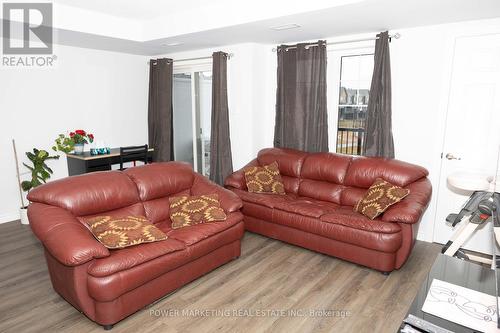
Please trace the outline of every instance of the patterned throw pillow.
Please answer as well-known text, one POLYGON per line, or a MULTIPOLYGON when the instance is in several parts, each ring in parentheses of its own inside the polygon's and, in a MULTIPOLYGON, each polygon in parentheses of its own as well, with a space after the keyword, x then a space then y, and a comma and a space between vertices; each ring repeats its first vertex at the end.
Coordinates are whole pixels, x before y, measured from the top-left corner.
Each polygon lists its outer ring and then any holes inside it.
POLYGON ((98 216, 84 220, 85 222, 96 239, 102 243, 106 247, 112 249, 122 248, 143 243, 154 242, 167 239, 167 235, 152 224, 143 216, 130 216, 122 217, 98 216))
POLYGON ((191 196, 185 196, 171 197, 169 198, 170 206, 170 218, 172 222, 172 229, 176 229, 203 223, 218 221, 225 221, 228 217, 220 205, 217 194, 209 194, 211 195, 191 196))
POLYGON ((411 191, 392 184, 378 177, 365 194, 358 202, 353 210, 364 215, 371 219, 374 219, 385 211, 389 207, 405 198, 411 191))
POLYGON ((249 167, 245 169, 244 173, 248 192, 259 193, 285 194, 284 186, 279 170, 277 161, 263 167, 249 167))

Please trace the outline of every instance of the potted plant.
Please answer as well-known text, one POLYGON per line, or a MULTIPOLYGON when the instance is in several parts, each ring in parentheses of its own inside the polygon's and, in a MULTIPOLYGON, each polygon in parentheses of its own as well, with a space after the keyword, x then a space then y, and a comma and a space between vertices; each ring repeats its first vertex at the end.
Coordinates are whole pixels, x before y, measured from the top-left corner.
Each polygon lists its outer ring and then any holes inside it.
MULTIPOLYGON (((18 181, 20 182, 20 186, 23 191, 28 192, 32 189, 46 182, 50 178, 53 173, 52 169, 46 165, 46 161, 53 159, 59 159, 58 155, 54 156, 50 156, 46 150, 39 150, 33 147, 33 152, 26 152, 27 157, 31 163, 31 165, 24 163, 23 164, 26 168, 30 170, 31 176, 31 180, 20 181, 19 171, 17 168, 18 176, 18 181)), ((21 220, 21 224, 29 224, 27 213, 27 205, 24 204, 24 199, 21 193, 21 198, 22 206, 20 210, 21 220)), ((17 153, 16 155, 16 163, 17 161, 17 153)))
POLYGON ((67 154, 74 152, 74 154, 83 154, 84 149, 84 145, 93 142, 94 138, 93 134, 87 132, 83 130, 75 130, 74 132, 70 132, 68 136, 64 134, 59 134, 55 141, 56 145, 51 148, 55 151, 61 151, 67 154))

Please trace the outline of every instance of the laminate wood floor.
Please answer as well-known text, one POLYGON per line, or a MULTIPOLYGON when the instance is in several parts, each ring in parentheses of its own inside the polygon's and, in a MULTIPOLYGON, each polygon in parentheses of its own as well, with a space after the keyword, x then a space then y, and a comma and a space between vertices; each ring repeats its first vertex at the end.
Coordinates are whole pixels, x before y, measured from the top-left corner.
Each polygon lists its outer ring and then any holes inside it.
MULTIPOLYGON (((251 233, 246 233, 243 242, 241 257, 209 273, 117 324, 111 332, 260 332, 395 332, 440 249, 439 245, 418 241, 408 261, 401 269, 386 276, 370 269, 251 233)), ((104 332, 102 328, 88 319, 65 301, 52 289, 41 245, 28 227, 16 222, 0 224, 0 332, 104 332)))

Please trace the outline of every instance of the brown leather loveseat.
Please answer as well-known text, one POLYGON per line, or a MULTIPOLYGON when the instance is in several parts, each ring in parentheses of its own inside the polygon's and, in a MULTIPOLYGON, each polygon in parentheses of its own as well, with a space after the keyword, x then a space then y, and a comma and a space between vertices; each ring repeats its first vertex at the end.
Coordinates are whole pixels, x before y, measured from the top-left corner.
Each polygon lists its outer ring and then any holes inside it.
POLYGON ((252 160, 246 167, 267 165, 277 161, 287 195, 248 193, 246 186, 244 168, 229 176, 225 181, 225 186, 238 195, 243 201, 243 211, 246 230, 260 234, 366 266, 387 273, 402 266, 407 259, 413 246, 420 219, 430 199, 431 193, 431 184, 427 178, 428 172, 424 168, 397 160, 376 158, 355 157, 330 153, 309 153, 288 149, 269 148, 260 151, 256 159, 252 160), (380 216, 373 220, 353 211, 353 207, 372 184, 379 177, 393 184, 409 189, 410 193, 404 200, 390 207, 380 216))
POLYGON ((240 255, 240 243, 244 230, 241 211, 241 200, 233 193, 210 182, 205 178, 193 172, 190 166, 184 163, 170 162, 153 164, 120 171, 99 172, 57 180, 32 190, 28 197, 31 202, 28 212, 32 230, 43 244, 53 287, 61 296, 91 319, 108 329, 120 320, 178 288, 240 255), (84 217, 91 217, 97 215, 120 217, 128 215, 143 215, 167 235, 168 239, 162 241, 137 245, 117 250, 110 250, 97 241, 80 220, 84 217), (217 193, 222 207, 227 213, 227 221, 208 223, 172 230, 169 216, 169 197, 179 195, 198 195, 217 193))

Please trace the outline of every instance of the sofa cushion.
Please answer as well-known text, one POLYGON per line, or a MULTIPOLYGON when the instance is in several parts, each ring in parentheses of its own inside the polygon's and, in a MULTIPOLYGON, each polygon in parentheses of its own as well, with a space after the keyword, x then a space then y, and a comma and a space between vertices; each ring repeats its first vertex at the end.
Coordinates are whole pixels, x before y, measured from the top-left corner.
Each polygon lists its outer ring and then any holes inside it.
POLYGON ((358 202, 353 210, 364 215, 372 220, 384 212, 390 206, 404 199, 409 194, 410 190, 394 185, 380 178, 378 178, 358 202))
POLYGON ((364 195, 366 193, 366 189, 364 188, 350 187, 346 187, 341 191, 340 198, 340 205, 345 206, 349 206, 354 207, 357 203, 364 195))
POLYGON ((86 224, 96 239, 109 249, 118 249, 145 243, 162 241, 166 239, 166 235, 152 224, 143 216, 124 216, 120 217, 101 216, 85 219, 86 224))
MULTIPOLYGON (((272 222, 290 227, 332 239, 383 252, 394 252, 401 247, 402 240, 402 236, 400 231, 388 233, 384 232, 379 232, 378 229, 370 229, 363 221, 368 221, 372 223, 378 223, 367 218, 350 210, 352 214, 357 216, 340 215, 339 213, 326 214, 319 218, 301 215, 284 211, 274 209, 273 213, 272 222), (326 221, 325 219, 332 221, 344 220, 343 224, 326 221), (332 216, 331 220, 325 216, 332 216)), ((387 229, 393 231, 396 229, 387 229)))
POLYGON ((297 197, 293 194, 280 195, 274 194, 267 194, 251 193, 243 190, 233 189, 233 192, 237 194, 244 202, 249 202, 261 205, 266 207, 273 208, 276 204, 280 203, 289 202, 297 197))
POLYGON ((226 220, 227 217, 225 212, 220 206, 217 194, 205 194, 207 195, 195 196, 182 196, 170 197, 169 200, 170 220, 172 221, 171 229, 176 229, 184 227, 187 227, 202 223, 222 221, 226 220))
POLYGON ((246 168, 244 172, 245 176, 246 184, 248 192, 257 193, 262 193, 285 194, 284 185, 279 171, 277 162, 270 163, 272 164, 261 166, 253 166, 246 168))
POLYGON ((261 166, 270 164, 276 161, 278 164, 281 175, 292 177, 299 178, 301 172, 302 164, 308 153, 292 149, 280 148, 269 148, 261 150, 258 154, 257 160, 261 166))
POLYGON ((151 200, 172 195, 191 188, 194 180, 194 172, 189 164, 182 162, 160 162, 127 169, 123 172, 136 184, 141 201, 151 200))
POLYGON ((352 158, 351 156, 332 153, 310 153, 305 159, 301 171, 301 178, 306 179, 315 180, 337 184, 343 184, 348 168, 352 158))
POLYGON ((161 242, 147 243, 132 247, 111 251, 110 252, 110 256, 103 258, 94 260, 88 267, 88 273, 93 276, 98 277, 106 276, 135 267, 142 264, 159 257, 173 252, 182 250, 186 247, 184 243, 174 239, 170 238, 161 242))
POLYGON ((405 187, 409 184, 427 176, 428 172, 425 168, 405 162, 393 159, 360 157, 352 158, 344 182, 344 186, 349 186, 365 188, 369 188, 377 178, 382 178, 398 186, 405 187))
POLYGON ((75 216, 82 216, 101 213, 129 206, 139 202, 139 198, 137 188, 133 181, 123 173, 118 171, 108 171, 104 172, 97 172, 63 178, 64 179, 55 180, 31 190, 28 195, 28 199, 32 202, 37 202, 59 207, 67 210, 75 216))
POLYGON ((368 218, 353 211, 351 206, 339 206, 335 213, 322 215, 320 219, 325 222, 337 224, 360 230, 381 233, 397 233, 401 231, 401 227, 397 223, 389 222, 384 222, 380 220, 372 220, 368 218))
POLYGON ((186 228, 174 229, 165 229, 160 226, 158 227, 163 231, 167 233, 168 237, 184 243, 187 246, 194 244, 221 232, 235 225, 243 220, 243 215, 239 211, 228 214, 227 219, 224 221, 213 223, 206 223, 194 225, 186 228))
POLYGON ((298 193, 300 196, 313 198, 319 200, 332 202, 340 205, 341 200, 341 196, 344 186, 324 181, 304 179, 300 183, 300 187, 298 193))
POLYGON ((278 203, 273 208, 300 215, 318 218, 324 214, 333 213, 339 206, 336 204, 330 202, 317 200, 311 198, 305 197, 297 197, 296 199, 292 199, 286 202, 278 203))
MULTIPOLYGON (((90 275, 88 278, 88 289, 90 296, 96 300, 103 302, 107 302, 112 301, 125 293, 153 280, 165 273, 176 269, 184 265, 208 254, 215 250, 220 248, 225 245, 240 240, 243 235, 244 229, 243 223, 239 222, 231 227, 208 238, 187 247, 180 242, 176 243, 181 245, 184 249, 165 253, 155 258, 116 272, 113 274, 100 276, 90 275)), ((170 237, 165 243, 170 242, 176 242, 170 237)), ((143 246, 161 244, 163 243, 150 243, 143 246)), ((124 252, 128 249, 119 250, 124 252)))
MULTIPOLYGON (((142 202, 144 208, 145 214, 149 221, 153 223, 157 223, 169 219, 170 214, 169 213, 169 197, 162 197, 142 202)), ((178 193, 173 194, 172 196, 188 196, 192 194, 189 188, 178 193)))

